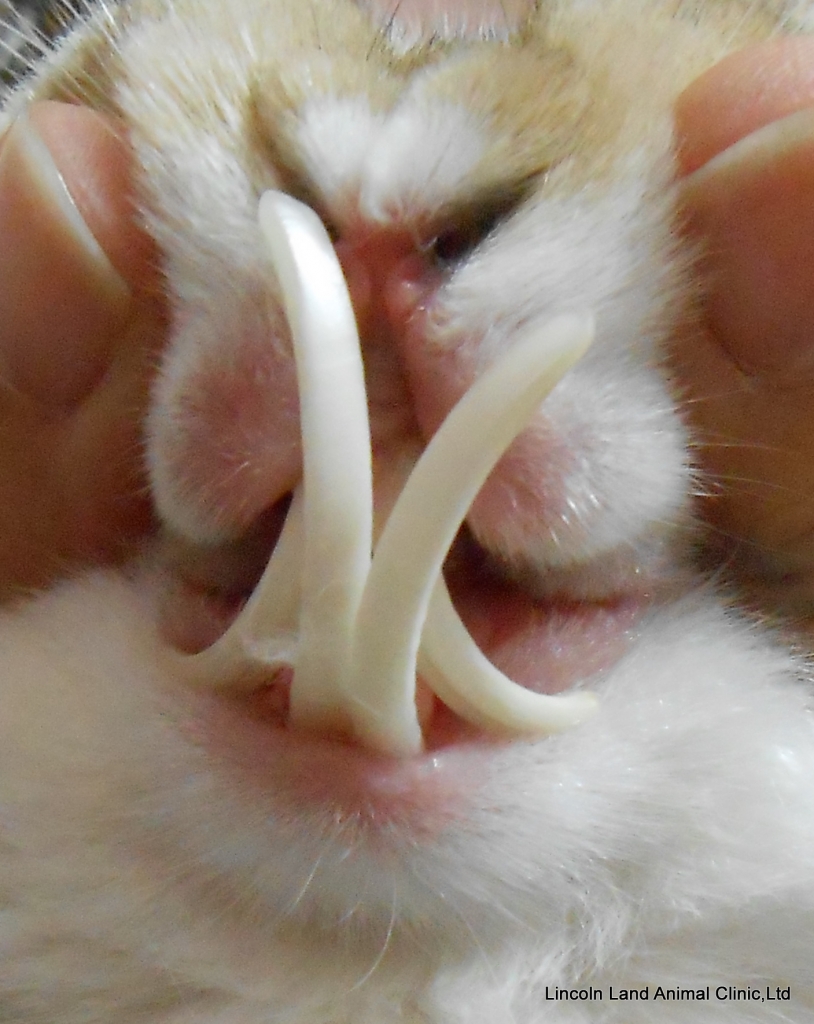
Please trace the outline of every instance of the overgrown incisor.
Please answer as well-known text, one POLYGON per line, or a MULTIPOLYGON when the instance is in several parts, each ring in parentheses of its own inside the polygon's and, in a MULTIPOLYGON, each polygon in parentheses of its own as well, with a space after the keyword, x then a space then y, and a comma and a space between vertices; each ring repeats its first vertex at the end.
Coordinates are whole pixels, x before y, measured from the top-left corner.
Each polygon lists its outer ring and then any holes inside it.
POLYGON ((550 391, 591 343, 594 328, 590 316, 562 316, 522 338, 477 382, 452 411, 411 471, 372 557, 373 493, 371 447, 362 358, 350 298, 331 242, 318 217, 307 206, 280 192, 266 192, 260 203, 259 220, 281 286, 296 353, 305 475, 292 504, 283 534, 251 601, 224 636, 209 650, 192 656, 187 667, 198 681, 219 688, 259 686, 281 667, 294 664, 291 698, 292 722, 317 730, 351 732, 366 745, 387 754, 410 755, 423 746, 415 699, 417 660, 430 687, 461 716, 486 729, 530 735, 551 733, 577 724, 595 711, 595 698, 586 692, 555 696, 534 693, 510 681, 480 653, 451 603, 441 572, 444 559, 471 504, 492 468, 550 391))

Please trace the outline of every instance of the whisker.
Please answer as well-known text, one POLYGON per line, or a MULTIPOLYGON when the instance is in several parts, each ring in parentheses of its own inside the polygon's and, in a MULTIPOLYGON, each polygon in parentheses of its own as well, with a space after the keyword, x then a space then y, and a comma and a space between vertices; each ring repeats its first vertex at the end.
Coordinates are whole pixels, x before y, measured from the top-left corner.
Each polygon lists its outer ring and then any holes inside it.
POLYGON ((731 449, 747 451, 761 451, 781 455, 788 451, 780 446, 761 442, 740 440, 733 438, 715 440, 697 436, 690 439, 688 446, 694 450, 719 449, 731 449))
POLYGON ((361 988, 372 976, 381 964, 391 943, 395 928, 395 924, 397 917, 397 883, 394 878, 393 882, 390 919, 381 947, 369 969, 354 983, 348 991, 354 992, 361 988))
POLYGON ((297 894, 285 909, 281 916, 291 916, 304 899, 328 853, 337 846, 339 838, 346 829, 342 822, 334 822, 332 834, 326 834, 323 838, 323 846, 315 860, 309 873, 297 894))
POLYGON ((12 87, 30 71, 34 64, 44 56, 50 48, 50 43, 35 21, 33 13, 16 9, 6 0, 0 0, 0 95, 7 88, 12 87))
POLYGON ((444 904, 451 910, 463 925, 467 933, 472 940, 476 952, 482 961, 486 971, 493 981, 497 981, 498 975, 492 960, 480 939, 476 931, 461 909, 449 901, 444 904))
POLYGON ((766 490, 778 493, 785 493, 791 496, 802 496, 802 492, 788 485, 758 477, 743 476, 725 473, 726 474, 715 474, 715 479, 719 485, 726 485, 726 490, 734 493, 745 494, 753 494, 756 490, 761 491, 766 490), (737 487, 731 485, 742 485, 737 487))

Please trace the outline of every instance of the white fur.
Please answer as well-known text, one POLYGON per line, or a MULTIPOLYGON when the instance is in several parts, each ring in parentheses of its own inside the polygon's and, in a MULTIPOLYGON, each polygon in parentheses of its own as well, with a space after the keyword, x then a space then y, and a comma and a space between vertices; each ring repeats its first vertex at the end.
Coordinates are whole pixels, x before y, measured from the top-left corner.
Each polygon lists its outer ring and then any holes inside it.
POLYGON ((608 191, 540 199, 481 249, 439 292, 431 343, 445 349, 470 347, 477 338, 477 363, 488 366, 519 327, 545 323, 558 313, 586 309, 596 313, 598 340, 581 364, 561 382, 546 404, 539 429, 553 430, 562 438, 572 437, 591 450, 591 458, 577 462, 564 482, 561 505, 551 509, 533 540, 509 518, 495 528, 471 521, 479 536, 510 558, 523 554, 546 565, 559 565, 604 554, 624 543, 645 542, 654 525, 677 522, 683 515, 690 472, 682 427, 675 415, 667 385, 649 369, 674 325, 686 268, 669 225, 670 190, 664 169, 658 166, 645 178, 634 165, 629 178, 608 191))
POLYGON ((298 136, 308 171, 326 201, 343 213, 348 213, 351 202, 355 213, 375 224, 401 223, 418 214, 426 217, 458 189, 484 153, 483 127, 465 110, 455 105, 422 102, 418 99, 410 92, 389 116, 374 115, 360 97, 352 100, 322 97, 304 106, 298 136))
POLYGON ((459 188, 484 151, 483 131, 473 116, 458 106, 436 102, 425 106, 420 100, 410 103, 408 98, 403 108, 395 110, 367 160, 359 203, 361 212, 375 223, 388 223, 408 220, 411 214, 431 214, 459 188))
MULTIPOLYGON (((594 307, 601 328, 595 350, 555 391, 527 439, 529 489, 546 477, 548 501, 497 519, 476 511, 470 524, 490 549, 536 569, 540 589, 596 597, 636 574, 672 587, 629 632, 626 652, 587 681, 600 697, 600 713, 581 728, 543 741, 495 743, 482 738, 438 751, 416 769, 449 785, 439 809, 418 794, 391 815, 372 793, 353 814, 325 799, 292 804, 299 761, 282 751, 264 788, 244 784, 200 736, 208 700, 187 689, 158 630, 163 583, 142 565, 86 575, 0 616, 0 1019, 21 1024, 405 1024, 765 1024, 814 1022, 814 745, 810 668, 767 629, 746 621, 707 583, 687 580, 683 549, 693 477, 683 428, 660 363, 662 345, 687 309, 688 257, 674 241, 667 125, 640 154, 618 165, 612 185, 538 194, 476 249, 428 298, 426 334, 391 338, 396 354, 428 376, 471 378, 523 329, 564 309, 594 307), (716 1000, 717 987, 789 988, 789 1002, 716 1000), (711 1000, 657 1001, 656 987, 698 990, 710 985, 711 1000), (604 996, 593 1001, 550 999, 545 993, 591 986, 604 996), (648 1000, 611 1001, 611 989, 648 989, 648 1000), (556 445, 569 456, 567 471, 551 464, 556 445)), ((169 524, 199 542, 237 533, 290 488, 297 462, 296 413, 287 334, 254 223, 257 195, 280 178, 242 133, 245 99, 264 61, 281 62, 294 93, 318 66, 285 57, 285 0, 273 0, 281 20, 265 32, 249 31, 261 0, 235 0, 226 20, 217 0, 201 0, 194 17, 138 18, 119 38, 121 103, 141 162, 144 215, 164 252, 176 323, 151 408, 148 448, 158 506, 169 524), (216 408, 219 389, 241 395, 235 410, 216 408)), ((340 224, 357 217, 373 228, 434 214, 464 190, 489 144, 490 121, 453 102, 431 99, 432 66, 391 108, 376 111, 344 89, 309 97, 291 116, 311 185, 340 224)))
POLYGON ((352 204, 358 193, 368 155, 381 133, 385 118, 373 113, 364 97, 341 98, 335 97, 318 97, 306 103, 299 119, 298 141, 308 173, 318 186, 321 194, 342 208, 352 204))
POLYGON ((187 700, 166 676, 166 655, 156 643, 150 599, 117 577, 100 575, 65 588, 2 621, 0 652, 6 673, 0 745, 4 809, 3 871, 9 887, 3 927, 2 1007, 8 1020, 36 1020, 40 1012, 70 1024, 85 1019, 88 1005, 116 1006, 116 1021, 135 1021, 140 1003, 155 1007, 149 1020, 260 1024, 269 1021, 401 1021, 405 1004, 430 1021, 775 1021, 775 1005, 653 1003, 655 987, 792 986, 792 1001, 782 1008, 795 1023, 813 1020, 810 951, 814 935, 814 812, 811 689, 784 649, 721 609, 712 593, 699 592, 647 621, 634 648, 598 686, 603 712, 583 728, 542 743, 520 743, 467 753, 473 770, 458 812, 434 836, 418 841, 410 820, 389 827, 384 845, 375 820, 322 822, 313 806, 294 821, 271 794, 240 794, 183 728, 187 700), (573 1004, 544 1001, 545 986, 600 988, 603 1002, 573 1004), (610 989, 648 986, 652 1002, 633 1007, 609 1001, 610 989))

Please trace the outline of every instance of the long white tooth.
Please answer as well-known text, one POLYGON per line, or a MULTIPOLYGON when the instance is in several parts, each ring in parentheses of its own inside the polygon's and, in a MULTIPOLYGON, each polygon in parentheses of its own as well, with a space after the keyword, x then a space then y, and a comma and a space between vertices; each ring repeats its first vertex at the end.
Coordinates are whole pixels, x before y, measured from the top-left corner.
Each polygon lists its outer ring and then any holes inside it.
POLYGON ((522 337, 502 359, 488 370, 458 402, 421 456, 393 510, 377 546, 359 612, 349 673, 346 680, 355 734, 366 744, 388 754, 408 755, 421 749, 422 739, 415 708, 415 679, 417 655, 431 596, 441 572, 443 561, 469 508, 492 468, 549 392, 591 344, 594 332, 591 316, 562 316, 522 337))
POLYGON ((332 730, 352 728, 365 743, 390 754, 411 754, 422 747, 415 706, 415 662, 436 693, 465 718, 486 729, 537 735, 576 725, 594 711, 595 699, 590 693, 551 697, 530 692, 501 674, 478 649, 454 609, 441 574, 442 563, 467 510, 491 469, 546 395, 589 345, 594 331, 590 318, 563 317, 518 343, 459 402, 419 460, 393 510, 370 565, 373 508, 370 439, 362 361, 351 304, 333 248, 320 220, 305 206, 280 193, 267 193, 260 202, 260 222, 277 272, 294 343, 300 398, 305 484, 297 490, 275 551, 255 592, 228 632, 206 652, 183 658, 191 680, 215 687, 250 688, 268 679, 276 667, 295 664, 291 715, 298 723, 332 730))
POLYGON ((283 649, 289 652, 289 665, 296 662, 291 638, 296 638, 299 631, 299 619, 302 594, 303 553, 304 549, 303 490, 301 485, 295 490, 283 528, 266 569, 237 620, 244 648, 251 657, 266 663, 279 658, 283 649))
POLYGON ((478 648, 455 610, 444 581, 440 576, 432 594, 418 657, 418 670, 435 694, 464 719, 488 731, 514 735, 540 736, 566 730, 579 724, 594 714, 598 706, 597 698, 587 691, 553 696, 534 692, 516 683, 499 671, 478 648))
POLYGON ((193 683, 216 689, 250 689, 269 679, 276 668, 293 665, 296 659, 302 571, 303 539, 302 488, 295 491, 282 531, 266 569, 245 606, 226 632, 209 648, 195 655, 183 655, 180 659, 184 672, 193 683))
POLYGON ((199 654, 182 658, 186 675, 195 683, 222 689, 249 689, 270 678, 277 667, 295 665, 291 696, 291 718, 315 727, 344 728, 347 722, 339 680, 346 670, 356 612, 369 570, 372 535, 372 480, 369 427, 362 360, 354 316, 342 273, 323 224, 311 209, 283 194, 270 192, 260 199, 259 220, 279 281, 294 346, 297 367, 305 482, 296 491, 281 534, 264 575, 238 618, 215 644, 199 654))
POLYGON ((260 201, 259 220, 277 273, 294 346, 297 367, 304 469, 304 548, 299 648, 291 695, 291 717, 294 723, 319 728, 342 727, 346 721, 338 681, 346 673, 354 624, 370 564, 372 540, 372 480, 370 438, 363 365, 355 320, 346 285, 333 246, 321 221, 311 209, 279 192, 267 192, 260 201))

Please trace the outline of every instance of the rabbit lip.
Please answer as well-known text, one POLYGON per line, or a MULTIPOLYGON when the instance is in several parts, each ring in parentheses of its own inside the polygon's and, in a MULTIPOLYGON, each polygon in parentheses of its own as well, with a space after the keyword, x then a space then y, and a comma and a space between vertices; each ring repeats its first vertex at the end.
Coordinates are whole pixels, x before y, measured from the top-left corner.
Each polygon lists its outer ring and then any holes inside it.
POLYGON ((582 583, 591 570, 587 565, 574 570, 573 587, 566 572, 556 573, 556 585, 549 584, 546 571, 515 567, 482 547, 465 526, 451 550, 444 573, 456 608, 478 647, 510 679, 537 692, 555 694, 589 682, 617 661, 634 637, 636 624, 653 599, 653 591, 636 575, 614 580, 612 585, 594 594, 586 593, 582 583))
MULTIPOLYGON (((447 558, 443 572, 456 607, 477 645, 508 677, 528 688, 543 693, 560 693, 595 677, 621 657, 635 633, 635 624, 652 597, 636 576, 599 598, 588 598, 578 592, 585 570, 580 568, 570 593, 566 574, 558 573, 556 590, 546 590, 545 573, 517 569, 481 546, 464 524, 447 558)), ((160 614, 162 631, 173 646, 187 653, 196 653, 212 645, 237 617, 263 571, 279 534, 277 522, 287 506, 286 502, 271 512, 240 540, 218 548, 186 549, 184 559, 175 551, 160 614)), ((259 710, 270 719, 285 720, 290 676, 277 672, 250 702, 255 714, 259 710)), ((434 728, 427 736, 429 746, 473 731, 450 726, 450 712, 439 698, 435 698, 434 728)))

